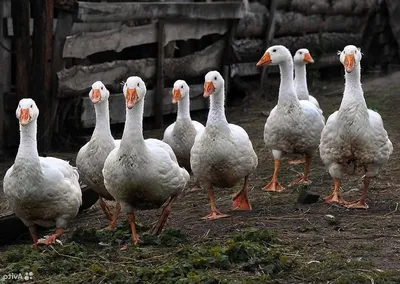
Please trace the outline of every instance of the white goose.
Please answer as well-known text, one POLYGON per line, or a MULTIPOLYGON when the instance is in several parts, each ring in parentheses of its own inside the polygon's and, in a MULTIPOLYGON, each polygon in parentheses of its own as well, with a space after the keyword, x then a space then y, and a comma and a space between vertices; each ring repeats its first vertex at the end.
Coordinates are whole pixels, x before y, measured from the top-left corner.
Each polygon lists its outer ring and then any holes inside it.
POLYGON ((248 184, 248 177, 256 168, 258 164, 257 156, 253 149, 252 144, 245 130, 239 126, 232 124, 228 124, 225 114, 224 105, 225 95, 224 80, 218 71, 210 71, 205 76, 204 92, 203 97, 210 97, 210 109, 205 129, 196 136, 195 142, 192 148, 190 161, 191 163, 193 174, 208 191, 211 208, 211 213, 202 219, 215 219, 229 216, 217 210, 214 200, 214 187, 229 188, 234 186, 240 179, 244 178, 244 184, 242 190, 236 194, 233 200, 233 209, 251 210, 251 206, 247 196, 248 184))
MULTIPOLYGON (((193 145, 195 137, 197 133, 204 130, 204 126, 200 123, 191 119, 190 112, 190 104, 189 87, 184 80, 177 80, 174 84, 172 95, 172 103, 178 103, 178 106, 176 122, 168 126, 164 132, 163 141, 172 147, 180 166, 184 167, 187 171, 191 172, 190 159, 190 151, 193 145)), ((201 189, 197 180, 196 183, 192 190, 201 189)))
POLYGON ((54 243, 58 237, 62 235, 69 221, 73 219, 77 214, 82 203, 82 194, 79 182, 79 176, 78 171, 67 162, 58 158, 48 157, 39 157, 37 147, 37 120, 39 111, 34 100, 28 98, 20 100, 19 104, 16 110, 16 115, 19 120, 20 128, 20 143, 14 164, 7 171, 3 181, 4 193, 13 211, 23 222, 29 229, 35 248, 39 243, 47 245, 54 243), (56 225, 56 231, 46 239, 38 243, 35 224, 42 226, 52 226, 56 225))
POLYGON ((293 59, 288 49, 281 45, 276 45, 267 49, 263 56, 256 65, 259 66, 267 64, 274 65, 279 65, 281 78, 278 101, 277 105, 273 108, 266 122, 264 130, 264 140, 267 147, 271 149, 274 159, 274 172, 271 180, 263 189, 266 191, 280 191, 284 189, 278 181, 277 177, 281 158, 286 155, 291 156, 305 156, 306 160, 304 171, 304 175, 294 180, 291 184, 307 183, 311 183, 308 176, 312 158, 318 148, 321 132, 324 126, 324 119, 319 109, 308 100, 299 100, 295 91, 293 79, 293 59))
POLYGON ((112 214, 103 199, 114 200, 112 196, 107 190, 104 185, 104 180, 102 172, 105 160, 110 152, 117 146, 119 146, 120 140, 114 140, 111 134, 109 116, 109 92, 101 81, 98 81, 92 84, 92 88, 89 93, 89 97, 94 105, 96 116, 96 124, 90 141, 83 146, 77 154, 76 163, 81 179, 95 191, 99 196, 99 203, 103 211, 110 223, 107 229, 111 229, 115 228, 120 209, 119 203, 116 206, 116 212, 112 214))
POLYGON ((153 230, 153 234, 160 234, 170 212, 172 203, 179 193, 183 191, 190 177, 189 173, 184 168, 180 168, 172 149, 168 144, 156 139, 144 139, 142 129, 144 105, 146 90, 145 84, 140 77, 133 76, 128 78, 124 86, 123 90, 126 100, 126 122, 120 146, 111 151, 105 162, 103 170, 104 182, 107 189, 115 199, 121 206, 121 210, 127 214, 128 221, 131 227, 133 243, 138 243, 139 239, 136 233, 134 218, 134 209, 142 210, 159 208, 168 200, 157 224, 153 230))
POLYGON ((308 100, 320 109, 321 109, 319 104, 317 100, 313 96, 309 95, 307 80, 306 69, 306 64, 311 63, 315 63, 308 49, 303 48, 298 50, 293 58, 294 62, 295 74, 294 84, 296 93, 300 101, 301 100, 308 100))
POLYGON ((329 203, 336 202, 350 208, 356 208, 367 209, 366 198, 366 192, 371 179, 377 175, 382 166, 386 164, 393 150, 393 146, 384 127, 381 116, 376 112, 368 109, 364 98, 360 80, 360 63, 362 56, 360 50, 353 45, 347 45, 340 54, 340 60, 345 69, 345 85, 343 97, 339 110, 330 115, 321 136, 320 153, 321 159, 327 167, 331 176, 334 180, 334 189, 332 194, 324 198, 325 202, 329 203), (342 177, 345 172, 352 175, 359 174, 364 174, 363 178, 362 195, 360 200, 352 203, 344 201, 339 195, 339 190, 342 177))

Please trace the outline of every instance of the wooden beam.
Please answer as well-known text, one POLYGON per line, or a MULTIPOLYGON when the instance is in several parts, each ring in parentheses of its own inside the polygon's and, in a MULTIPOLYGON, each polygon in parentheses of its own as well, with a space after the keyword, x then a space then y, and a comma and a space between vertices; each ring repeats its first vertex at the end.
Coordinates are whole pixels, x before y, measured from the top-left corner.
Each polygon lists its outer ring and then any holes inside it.
MULTIPOLYGON (((2 45, 0 48, 0 59, 2 71, 0 78, 0 155, 6 151, 4 149, 11 135, 9 134, 14 133, 14 129, 11 129, 13 125, 15 129, 15 133, 18 133, 17 123, 10 123, 8 118, 5 112, 4 103, 4 98, 6 93, 11 91, 11 62, 12 56, 11 52, 12 44, 11 39, 5 37, 3 33, 0 32, 0 41, 2 45), (5 127, 8 123, 9 127, 5 127)), ((0 18, 7 17, 11 17, 11 0, 0 1, 0 18)), ((6 28, 4 22, 0 20, 0 31, 2 31, 6 28)), ((12 118, 15 119, 15 112, 12 118)), ((18 146, 18 139, 16 143, 18 146)))
MULTIPOLYGON (((82 33, 67 37, 62 57, 85 58, 89 55, 99 52, 111 50, 118 52, 128 47, 136 46, 140 45, 153 43, 157 42, 157 23, 152 24, 132 27, 124 24, 119 28, 97 32, 82 33)), ((204 20, 195 20, 191 21, 173 21, 165 22, 165 38, 164 45, 176 40, 199 39, 206 35, 213 34, 225 34, 228 29, 228 24, 226 20, 218 20, 214 21, 204 20)))
MULTIPOLYGON (((124 96, 121 92, 120 94, 112 94, 109 99, 110 105, 110 124, 124 123, 126 118, 125 105, 125 100, 124 96)), ((93 104, 88 96, 82 97, 82 112, 80 116, 81 126, 84 128, 90 128, 95 126, 96 118, 93 104)), ((203 99, 203 85, 194 85, 190 87, 190 99, 191 97, 190 107, 191 111, 206 109, 208 108, 208 100, 203 99)), ((172 103, 172 98, 171 96, 172 88, 165 88, 163 91, 163 115, 167 114, 176 113, 177 109, 177 105, 172 103)), ((155 115, 154 110, 154 104, 155 90, 148 90, 145 99, 144 117, 150 117, 155 115)))
MULTIPOLYGON (((147 85, 155 82, 156 70, 156 58, 147 58, 145 59, 120 61, 109 62, 88 66, 74 66, 71 68, 63 70, 57 73, 59 81, 59 88, 58 93, 59 97, 86 95, 94 81, 101 80, 111 92, 121 92, 121 81, 134 74, 141 77, 145 81, 147 85)), ((220 68, 222 57, 224 50, 224 40, 222 39, 200 51, 178 58, 166 58, 164 62, 164 80, 175 80, 180 78, 187 79, 202 76, 208 71, 220 68)))
POLYGON ((51 137, 49 133, 50 126, 48 120, 51 115, 51 88, 52 72, 51 68, 52 54, 52 48, 53 44, 52 39, 54 3, 53 0, 31 0, 32 4, 32 13, 35 20, 32 41, 33 50, 32 71, 30 86, 31 96, 36 102, 40 111, 38 126, 38 135, 37 135, 39 151, 43 151, 45 152, 50 149, 51 143, 51 137))
POLYGON ((202 2, 192 3, 162 2, 148 2, 144 3, 138 2, 112 3, 78 2, 79 7, 77 17, 78 21, 89 22, 97 22, 108 21, 108 22, 119 21, 149 19, 155 19, 159 18, 170 19, 184 18, 185 19, 205 19, 209 20, 228 19, 239 19, 243 17, 244 13, 242 2, 218 2, 206 3, 202 2))
POLYGON ((24 98, 28 97, 29 87, 30 54, 30 49, 27 47, 31 44, 30 40, 29 27, 30 9, 30 5, 29 0, 16 0, 12 2, 12 10, 13 24, 15 27, 15 33, 14 42, 16 58, 16 83, 15 81, 17 99, 18 101, 24 98))
POLYGON ((163 125, 163 106, 164 74, 164 70, 165 50, 164 46, 165 36, 165 24, 164 26, 165 21, 161 18, 158 22, 157 33, 158 52, 157 57, 157 68, 156 77, 157 75, 156 84, 156 94, 154 99, 154 103, 153 108, 154 106, 155 122, 155 128, 161 129, 163 125))

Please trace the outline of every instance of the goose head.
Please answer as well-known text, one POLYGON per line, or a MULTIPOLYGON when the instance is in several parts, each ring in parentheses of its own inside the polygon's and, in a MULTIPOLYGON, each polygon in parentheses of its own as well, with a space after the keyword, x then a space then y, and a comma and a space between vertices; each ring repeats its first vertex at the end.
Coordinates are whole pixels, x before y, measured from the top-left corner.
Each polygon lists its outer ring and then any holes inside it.
POLYGON ((294 56, 294 63, 298 65, 305 65, 308 63, 314 63, 314 61, 308 49, 304 48, 297 50, 297 51, 294 56))
POLYGON ((359 64, 361 60, 362 56, 360 49, 353 45, 347 45, 344 49, 344 50, 339 53, 340 55, 340 62, 344 65, 346 73, 350 73, 354 70, 355 66, 359 64))
POLYGON ((177 80, 174 84, 172 92, 172 103, 176 103, 181 99, 185 97, 185 96, 189 94, 189 91, 190 89, 187 83, 183 80, 177 80))
POLYGON ((271 65, 278 65, 284 62, 292 60, 292 57, 290 52, 285 46, 281 45, 276 45, 268 48, 265 52, 261 59, 260 59, 256 65, 256 66, 271 65))
POLYGON ((224 88, 224 80, 220 73, 217 71, 209 71, 205 76, 204 90, 203 97, 206 98, 224 88))
POLYGON ((146 86, 144 82, 140 77, 136 76, 130 76, 124 84, 123 91, 126 101, 126 106, 128 109, 132 109, 135 104, 142 99, 143 99, 147 91, 146 86))
POLYGON ((27 125, 38 118, 39 114, 39 110, 34 100, 29 98, 23 98, 25 99, 21 99, 16 110, 16 116, 19 121, 20 125, 23 126, 27 125))
POLYGON ((108 100, 110 94, 106 87, 105 86, 101 81, 97 81, 92 84, 92 88, 89 93, 89 97, 91 100, 93 104, 108 100))

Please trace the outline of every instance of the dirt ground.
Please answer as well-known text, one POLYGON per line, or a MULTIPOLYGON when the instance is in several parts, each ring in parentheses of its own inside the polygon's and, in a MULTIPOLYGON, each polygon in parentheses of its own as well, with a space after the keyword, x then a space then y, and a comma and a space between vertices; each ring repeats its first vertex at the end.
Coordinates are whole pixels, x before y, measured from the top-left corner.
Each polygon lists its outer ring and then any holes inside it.
MULTIPOLYGON (((227 121, 240 125, 248 132, 259 159, 258 169, 250 178, 250 197, 253 211, 231 211, 231 196, 243 186, 239 184, 233 189, 216 190, 216 204, 222 212, 230 214, 229 218, 210 221, 200 220, 210 211, 206 190, 191 193, 176 201, 164 232, 160 238, 152 239, 144 232, 157 220, 161 210, 137 212, 139 231, 145 241, 138 247, 129 244, 128 250, 121 250, 125 243, 129 243, 129 231, 124 216, 120 216, 121 224, 116 233, 102 234, 90 228, 100 229, 107 224, 97 204, 79 215, 62 238, 63 244, 44 249, 41 253, 31 250, 29 235, 23 236, 12 245, 0 248, 0 283, 2 274, 32 271, 34 283, 368 283, 400 283, 400 231, 399 227, 400 173, 400 124, 397 112, 400 105, 400 71, 386 76, 367 75, 362 78, 367 105, 381 114, 394 148, 390 161, 372 182, 368 194, 369 210, 351 210, 333 205, 324 204, 321 199, 332 191, 332 180, 317 155, 313 162, 310 178, 313 182, 307 189, 322 196, 317 203, 305 205, 296 202, 299 193, 304 187, 289 187, 281 193, 267 193, 261 190, 272 176, 273 162, 270 151, 264 148, 263 129, 266 118, 262 113, 271 109, 277 102, 253 98, 237 106, 227 108, 227 121), (325 215, 333 215, 333 221, 325 215), (227 256, 227 263, 222 261, 227 256)), ((314 82, 309 91, 318 99, 326 117, 339 107, 343 90, 343 77, 330 81, 314 82)), ((355 200, 360 196, 361 176, 346 177, 342 184, 342 196, 347 200, 355 200)), ((288 165, 285 160, 282 164, 279 175, 280 182, 286 186, 302 171, 302 166, 288 165)), ((161 137, 162 131, 145 132, 146 137, 161 137)), ((1 165, 3 174, 12 161, 7 161, 1 165)), ((205 112, 193 115, 199 119, 205 119, 205 112)), ((60 153, 61 157, 69 157, 69 153, 60 153)))

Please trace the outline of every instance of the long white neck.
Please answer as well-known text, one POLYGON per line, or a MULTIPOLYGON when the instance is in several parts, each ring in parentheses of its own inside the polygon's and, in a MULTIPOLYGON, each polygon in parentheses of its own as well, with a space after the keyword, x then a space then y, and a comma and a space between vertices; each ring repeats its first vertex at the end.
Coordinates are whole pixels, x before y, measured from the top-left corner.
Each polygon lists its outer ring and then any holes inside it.
POLYGON ((186 94, 185 96, 178 101, 178 107, 177 116, 177 120, 191 120, 190 111, 190 98, 189 94, 186 94))
POLYGON ((37 146, 37 120, 35 119, 30 123, 24 126, 20 126, 20 142, 17 155, 15 161, 16 166, 20 163, 26 163, 27 160, 30 163, 35 163, 40 164, 39 157, 37 146))
POLYGON ((222 125, 228 127, 228 123, 225 114, 224 102, 225 98, 225 94, 224 87, 223 87, 210 96, 210 108, 207 121, 206 126, 218 126, 222 125))
POLYGON ((120 148, 125 151, 129 151, 134 148, 136 149, 144 146, 143 130, 142 126, 143 120, 144 102, 144 98, 137 100, 132 109, 126 109, 126 120, 123 134, 121 140, 120 148))
POLYGON ((345 72, 345 84, 344 93, 342 101, 340 108, 344 108, 348 107, 352 108, 357 105, 359 108, 367 113, 367 107, 363 93, 361 82, 360 77, 361 79, 361 70, 360 64, 356 64, 354 70, 350 73, 345 72))
POLYGON ((96 123, 95 128, 93 134, 93 136, 113 139, 111 132, 110 126, 109 111, 109 104, 108 100, 106 100, 98 103, 94 104, 96 116, 96 123))
POLYGON ((281 79, 280 84, 278 102, 277 106, 288 106, 294 104, 292 103, 299 104, 299 101, 295 91, 294 85, 293 74, 293 61, 291 60, 287 60, 279 65, 280 71, 280 75, 281 79))
POLYGON ((300 100, 309 100, 309 95, 307 83, 306 69, 306 65, 304 64, 295 64, 295 77, 294 81, 295 89, 297 95, 300 100))

